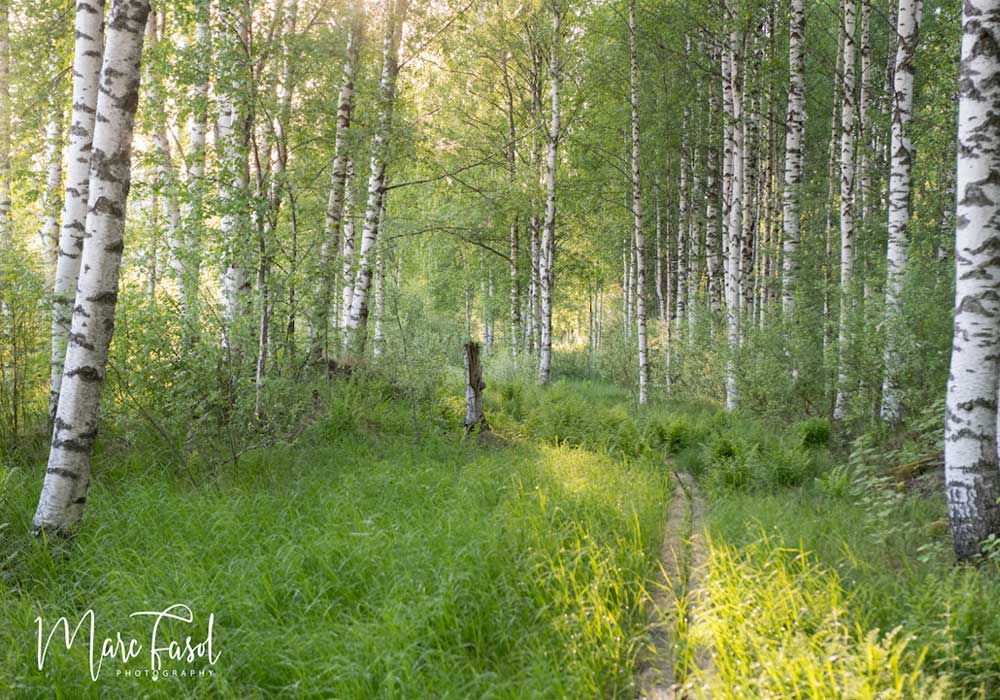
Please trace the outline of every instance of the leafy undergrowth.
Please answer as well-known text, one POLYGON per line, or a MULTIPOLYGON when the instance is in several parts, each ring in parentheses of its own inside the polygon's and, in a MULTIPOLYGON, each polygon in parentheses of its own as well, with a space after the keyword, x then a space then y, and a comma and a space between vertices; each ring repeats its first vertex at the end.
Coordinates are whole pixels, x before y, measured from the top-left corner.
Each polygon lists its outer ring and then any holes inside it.
MULTIPOLYGON (((458 383, 429 400, 376 378, 334 383, 325 399, 328 410, 291 445, 243 455, 238 466, 212 467, 195 458, 182 471, 157 460, 156 454, 131 451, 98 462, 83 528, 73 542, 36 542, 27 533, 41 476, 26 469, 7 469, 0 482, 0 696, 16 698, 403 698, 629 698, 646 619, 642 604, 644 587, 655 569, 668 487, 662 469, 609 452, 519 438, 516 420, 497 411, 498 424, 508 423, 506 448, 480 448, 463 439, 453 412, 458 383), (159 610, 173 603, 186 603, 196 615, 191 629, 165 622, 166 637, 204 636, 209 613, 214 613, 215 675, 190 678, 125 678, 119 660, 105 660, 98 682, 88 680, 85 644, 66 652, 57 637, 41 672, 36 668, 36 615, 50 625, 61 615, 75 622, 89 609, 95 610, 98 641, 117 632, 149 644, 150 621, 128 617, 132 611, 159 610)), ((145 654, 128 665, 149 668, 145 654)), ((203 669, 204 661, 173 667, 203 669)))

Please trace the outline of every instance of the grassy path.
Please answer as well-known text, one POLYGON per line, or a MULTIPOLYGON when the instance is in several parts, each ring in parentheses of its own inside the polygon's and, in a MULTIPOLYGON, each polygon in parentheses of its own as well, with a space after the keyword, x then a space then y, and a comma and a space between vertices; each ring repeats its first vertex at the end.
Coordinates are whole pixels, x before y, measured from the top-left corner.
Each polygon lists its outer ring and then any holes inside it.
POLYGON ((642 700, 681 700, 688 697, 694 686, 695 679, 711 672, 711 655, 686 645, 686 631, 697 612, 698 579, 705 564, 705 549, 703 531, 704 501, 698 486, 690 474, 674 472, 672 493, 661 551, 661 567, 652 593, 650 645, 640 677, 641 696, 642 700))

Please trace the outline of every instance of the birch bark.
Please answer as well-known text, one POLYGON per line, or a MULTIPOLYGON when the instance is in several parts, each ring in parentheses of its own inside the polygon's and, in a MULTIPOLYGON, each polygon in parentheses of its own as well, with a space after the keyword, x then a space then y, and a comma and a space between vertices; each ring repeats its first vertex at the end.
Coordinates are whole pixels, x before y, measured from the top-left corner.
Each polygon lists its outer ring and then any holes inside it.
POLYGON ((545 218, 540 245, 541 252, 539 273, 540 289, 541 327, 538 380, 540 385, 548 382, 551 366, 552 332, 552 299, 554 275, 555 230, 556 216, 556 176, 560 127, 560 75, 559 48, 561 29, 561 8, 558 0, 553 0, 553 33, 550 60, 551 104, 551 116, 547 147, 545 174, 546 200, 545 218))
POLYGON ((148 0, 114 0, 108 24, 108 41, 103 63, 100 94, 97 100, 85 242, 62 386, 55 421, 47 470, 33 525, 35 532, 70 533, 80 518, 86 501, 94 442, 97 435, 100 397, 114 323, 130 176, 131 146, 135 112, 138 101, 144 27, 150 7, 148 0))
POLYGON ((380 84, 380 110, 377 130, 372 139, 370 172, 368 186, 368 193, 358 266, 346 328, 348 351, 358 356, 363 355, 367 337, 368 298, 372 280, 372 265, 375 246, 377 242, 381 202, 385 189, 388 147, 395 101, 402 30, 410 0, 387 0, 387 22, 383 42, 383 63, 380 84))
POLYGON ((631 154, 631 180, 633 227, 636 256, 636 311, 639 361, 639 404, 645 404, 648 400, 648 377, 649 373, 647 327, 645 299, 645 270, 641 191, 640 162, 639 82, 637 41, 635 13, 635 0, 630 0, 628 7, 628 20, 630 55, 631 154))
POLYGON ((843 0, 844 38, 840 165, 840 300, 838 342, 838 369, 837 386, 833 418, 838 421, 844 419, 847 397, 847 362, 852 295, 855 227, 854 222, 854 180, 855 78, 855 35, 857 4, 856 0, 843 0))
POLYGON ((908 259, 908 227, 910 216, 911 184, 911 170, 914 157, 914 149, 910 132, 913 114, 914 64, 923 0, 900 0, 897 21, 897 48, 893 83, 889 186, 886 309, 887 329, 884 362, 881 415, 883 420, 891 425, 897 424, 902 416, 899 393, 899 370, 902 363, 897 335, 899 331, 898 323, 901 312, 901 295, 908 259))
POLYGON ((803 49, 805 20, 803 0, 791 0, 789 26, 789 93, 785 125, 785 153, 782 222, 782 314, 787 319, 791 319, 795 306, 796 286, 799 275, 799 249, 801 222, 801 190, 804 163, 805 91, 803 49))
POLYGON ((996 291, 1000 282, 1000 135, 995 121, 1000 101, 1000 5, 996 0, 966 0, 963 5, 958 127, 955 321, 945 420, 945 473, 947 501, 955 551, 959 559, 972 559, 980 553, 980 543, 991 534, 1000 534, 1000 507, 996 504, 1000 491, 997 448, 998 353, 1000 349, 1000 300, 996 291))
POLYGON ((61 221, 52 307, 52 325, 50 399, 49 405, 50 419, 55 419, 80 268, 86 223, 93 135, 95 126, 99 79, 104 48, 104 0, 79 0, 76 5, 72 92, 72 110, 68 144, 65 192, 61 221))

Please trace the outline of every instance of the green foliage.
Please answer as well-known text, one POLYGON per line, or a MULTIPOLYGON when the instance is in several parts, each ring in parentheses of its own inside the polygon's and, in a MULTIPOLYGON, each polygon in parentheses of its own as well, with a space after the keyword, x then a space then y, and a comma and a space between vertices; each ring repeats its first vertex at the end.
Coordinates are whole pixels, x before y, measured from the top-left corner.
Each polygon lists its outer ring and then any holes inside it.
POLYGON ((796 430, 800 436, 801 440, 801 446, 805 449, 827 447, 830 443, 831 431, 832 429, 829 421, 822 418, 814 418, 802 421, 796 426, 796 430))

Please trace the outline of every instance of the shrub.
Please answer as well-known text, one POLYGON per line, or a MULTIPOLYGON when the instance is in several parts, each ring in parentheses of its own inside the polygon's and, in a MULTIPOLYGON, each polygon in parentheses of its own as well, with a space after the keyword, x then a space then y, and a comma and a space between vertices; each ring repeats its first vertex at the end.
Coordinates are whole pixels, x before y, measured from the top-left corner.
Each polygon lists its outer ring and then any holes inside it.
POLYGON ((823 418, 813 418, 798 423, 796 427, 796 432, 800 438, 800 443, 803 448, 810 449, 829 446, 831 434, 831 426, 829 421, 823 418))

